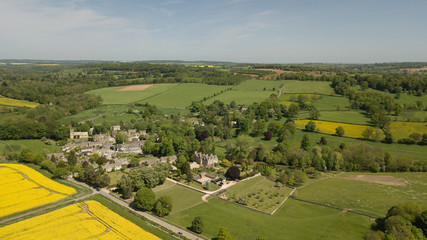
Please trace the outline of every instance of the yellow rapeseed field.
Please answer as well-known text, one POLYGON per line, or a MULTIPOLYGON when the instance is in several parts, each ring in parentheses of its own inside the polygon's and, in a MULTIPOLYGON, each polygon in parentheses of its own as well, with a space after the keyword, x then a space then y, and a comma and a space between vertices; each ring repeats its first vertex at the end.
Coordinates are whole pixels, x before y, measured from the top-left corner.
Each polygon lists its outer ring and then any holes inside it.
MULTIPOLYGON (((363 138, 362 133, 366 128, 371 128, 373 127, 362 125, 351 124, 332 122, 326 121, 322 121, 312 120, 315 122, 316 126, 320 133, 331 134, 335 134, 335 129, 340 126, 344 128, 345 132, 344 136, 354 138, 363 138)), ((397 140, 403 138, 407 138, 411 134, 416 132, 422 134, 427 132, 427 123, 411 122, 391 122, 390 127, 391 132, 394 139, 397 140)), ((305 125, 311 120, 296 120, 295 122, 297 129, 305 129, 305 125)), ((381 139, 384 135, 381 130, 381 139)))
POLYGON ((5 97, 1 96, 0 97, 0 105, 10 106, 21 107, 25 107, 34 108, 40 105, 40 104, 33 102, 31 102, 23 100, 18 100, 5 97))
POLYGON ((76 190, 70 187, 58 183, 46 177, 40 173, 26 166, 18 164, 0 164, 0 186, 2 190, 0 192, 0 217, 30 209, 42 205, 60 200, 76 193, 76 190))
POLYGON ((87 201, 71 205, 58 210, 0 228, 0 239, 92 239, 135 239, 154 240, 161 239, 154 235, 140 228, 136 225, 117 214, 96 201, 87 201))

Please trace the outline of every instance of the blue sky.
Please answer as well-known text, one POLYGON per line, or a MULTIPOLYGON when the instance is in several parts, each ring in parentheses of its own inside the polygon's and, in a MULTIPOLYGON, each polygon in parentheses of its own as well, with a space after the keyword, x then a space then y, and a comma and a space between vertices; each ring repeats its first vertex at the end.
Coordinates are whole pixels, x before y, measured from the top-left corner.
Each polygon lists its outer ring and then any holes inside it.
POLYGON ((302 63, 306 62, 361 63, 407 61, 427 61, 427 1, 423 0, 293 0, 267 0, 263 1, 249 0, 119 0, 0 0, 0 59, 52 59, 73 60, 82 59, 105 60, 206 60, 271 63, 302 63))

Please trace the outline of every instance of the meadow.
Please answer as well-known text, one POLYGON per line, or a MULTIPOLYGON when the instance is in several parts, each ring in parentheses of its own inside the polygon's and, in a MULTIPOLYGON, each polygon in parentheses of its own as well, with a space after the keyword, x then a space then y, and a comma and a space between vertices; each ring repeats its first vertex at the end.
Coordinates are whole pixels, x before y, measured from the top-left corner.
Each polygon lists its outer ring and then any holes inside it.
POLYGON ((171 196, 173 201, 173 208, 171 214, 174 214, 196 205, 202 203, 202 197, 204 194, 179 185, 174 185, 159 190, 155 192, 156 197, 165 196, 171 196))
POLYGON ((136 225, 110 210, 101 204, 93 200, 74 204, 39 216, 6 226, 0 229, 0 239, 71 239, 77 236, 81 239, 87 239, 91 238, 102 239, 161 239, 156 236, 140 228, 136 225))
POLYGON ((232 103, 230 102, 235 101, 237 105, 238 104, 252 104, 256 102, 260 103, 261 102, 265 100, 272 94, 277 94, 277 91, 274 92, 270 91, 236 91, 233 89, 232 91, 228 91, 221 94, 215 97, 211 98, 204 102, 204 104, 210 104, 214 102, 216 100, 218 100, 227 104, 232 103))
POLYGON ((119 87, 114 87, 104 88, 93 90, 86 93, 98 95, 101 96, 103 100, 103 104, 128 104, 137 102, 142 100, 162 93, 174 88, 179 85, 175 85, 167 84, 166 85, 160 84, 153 84, 152 86, 142 91, 117 91, 124 88, 123 86, 119 87))
POLYGON ((194 207, 166 217, 166 219, 183 227, 189 227, 194 217, 199 216, 203 218, 204 222, 204 230, 203 235, 209 238, 215 238, 220 227, 225 227, 230 230, 232 239, 254 239, 261 236, 271 240, 278 239, 361 239, 367 230, 372 222, 366 217, 321 206, 305 203, 290 199, 272 216, 252 210, 215 198, 205 203, 200 204, 194 207))
POLYGON ((338 177, 325 179, 297 190, 294 195, 302 199, 355 210, 371 214, 380 217, 384 217, 390 207, 402 202, 410 202, 417 203, 427 209, 427 197, 425 194, 425 186, 427 183, 427 175, 424 173, 385 173, 381 174, 363 173, 356 173, 352 172, 343 174, 338 177), (384 184, 376 183, 372 176, 391 176, 385 179, 384 184), (352 180, 361 175, 372 177, 360 178, 367 181, 352 180))
POLYGON ((0 185, 3 189, 0 193, 0 217, 27 210, 39 206, 57 201, 72 195, 76 193, 76 190, 70 187, 61 184, 47 178, 40 173, 24 165, 16 164, 0 164, 0 185))
POLYGON ((271 213, 275 209, 277 208, 286 196, 288 196, 292 189, 285 186, 281 187, 275 187, 275 182, 272 181, 263 176, 258 176, 258 177, 245 181, 243 181, 238 184, 232 186, 227 189, 226 197, 230 200, 239 203, 244 198, 247 206, 271 213))
POLYGON ((31 102, 23 100, 21 100, 13 99, 1 96, 0 97, 0 105, 18 107, 25 107, 34 108, 40 105, 39 103, 31 102))

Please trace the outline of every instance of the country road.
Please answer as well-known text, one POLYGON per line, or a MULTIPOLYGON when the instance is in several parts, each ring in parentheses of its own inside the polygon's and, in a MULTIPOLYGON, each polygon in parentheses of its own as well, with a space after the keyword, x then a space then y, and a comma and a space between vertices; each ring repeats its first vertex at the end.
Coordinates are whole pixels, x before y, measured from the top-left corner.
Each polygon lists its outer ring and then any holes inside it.
POLYGON ((136 210, 129 206, 129 204, 109 194, 108 190, 104 190, 102 189, 98 191, 85 183, 79 182, 72 178, 68 178, 68 180, 72 182, 81 186, 83 186, 90 189, 96 193, 101 195, 122 206, 144 217, 149 220, 158 224, 176 233, 181 232, 183 236, 189 239, 194 240, 205 239, 203 238, 198 236, 186 230, 187 229, 180 228, 165 221, 152 215, 148 214, 148 213, 136 210))

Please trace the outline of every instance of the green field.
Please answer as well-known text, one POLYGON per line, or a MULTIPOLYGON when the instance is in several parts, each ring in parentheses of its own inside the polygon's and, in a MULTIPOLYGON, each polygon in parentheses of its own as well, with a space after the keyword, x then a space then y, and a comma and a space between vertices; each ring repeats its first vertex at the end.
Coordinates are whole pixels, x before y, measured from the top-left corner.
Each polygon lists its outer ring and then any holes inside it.
POLYGON ((191 83, 186 83, 184 84, 176 85, 172 88, 166 91, 161 94, 150 97, 139 102, 142 103, 148 103, 156 106, 160 108, 169 108, 184 109, 190 105, 194 101, 201 101, 205 97, 209 97, 219 93, 230 87, 226 86, 210 85, 205 84, 191 83))
POLYGON ((101 124, 105 122, 110 122, 130 121, 131 119, 135 119, 139 117, 138 115, 132 114, 127 113, 127 110, 131 108, 139 111, 143 111, 144 107, 133 107, 130 105, 120 104, 115 105, 102 105, 96 108, 78 113, 74 115, 68 116, 60 119, 61 122, 65 123, 73 121, 78 122, 87 120, 91 120, 95 124, 101 124))
POLYGON ((330 85, 331 84, 330 82, 318 81, 294 81, 290 83, 285 85, 284 89, 284 93, 313 93, 322 94, 333 95, 334 93, 333 87, 332 89, 330 85))
POLYGON ((215 198, 206 203, 201 204, 194 207, 166 217, 166 219, 183 227, 189 227, 194 217, 201 216, 204 221, 204 230, 203 235, 209 238, 215 237, 221 227, 225 227, 229 229, 233 239, 254 239, 261 235, 270 240, 281 239, 361 239, 368 230, 372 222, 366 217, 329 208, 288 199, 286 203, 272 216, 258 212, 215 198))
POLYGON ((174 88, 179 85, 170 85, 172 84, 164 85, 158 85, 154 84, 154 85, 142 91, 116 91, 125 87, 121 86, 122 87, 116 87, 104 88, 98 89, 87 92, 87 93, 101 96, 103 100, 103 104, 127 104, 137 102, 164 92, 174 88))
POLYGON ((260 103, 261 102, 265 100, 272 94, 277 94, 277 92, 267 91, 237 91, 231 90, 233 91, 228 91, 221 94, 204 102, 206 104, 210 104, 217 100, 221 101, 227 104, 231 103, 231 101, 235 101, 238 104, 252 104, 256 102, 260 103))
MULTIPOLYGON (((360 112, 356 111, 319 111, 320 115, 317 120, 331 121, 336 122, 340 122, 352 124, 356 124, 369 125, 370 121, 370 119, 360 112)), ((310 119, 310 114, 307 112, 301 112, 298 117, 300 119, 310 119)))
POLYGON ((287 187, 275 187, 275 182, 268 180, 266 177, 260 176, 255 178, 245 181, 239 183, 231 187, 227 188, 226 196, 229 200, 234 201, 238 201, 239 198, 247 199, 247 206, 255 208, 269 213, 276 209, 286 196, 288 196, 292 189, 287 187))
POLYGON ((44 154, 60 152, 61 150, 59 146, 55 145, 48 145, 43 142, 40 140, 7 140, 5 141, 0 141, 0 154, 4 156, 6 152, 8 152, 12 151, 18 153, 22 150, 20 149, 26 148, 30 150, 36 154, 44 154))
POLYGON ((234 87, 233 90, 240 91, 267 91, 278 92, 282 84, 288 84, 294 81, 288 81, 282 80, 278 81, 264 80, 257 80, 253 79, 251 80, 247 80, 234 87))
POLYGON ((188 188, 177 185, 175 185, 155 192, 156 196, 157 197, 164 196, 168 196, 172 197, 173 201, 173 208, 171 214, 175 214, 176 213, 184 210, 198 204, 202 202, 202 199, 201 199, 204 194, 190 189, 188 188))
POLYGON ((427 206, 427 198, 425 188, 427 181, 427 174, 423 173, 390 173, 373 175, 368 173, 347 173, 337 178, 332 178, 326 179, 297 190, 294 195, 302 199, 355 210, 368 213, 380 217, 384 217, 390 207, 402 202, 411 202, 421 204, 425 209, 427 206), (362 181, 351 180, 342 178, 346 176, 359 174, 373 176, 392 176, 398 178, 402 178, 406 184, 405 186, 394 186, 362 181))

